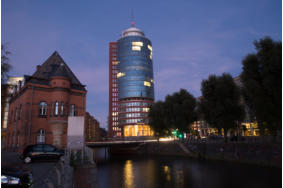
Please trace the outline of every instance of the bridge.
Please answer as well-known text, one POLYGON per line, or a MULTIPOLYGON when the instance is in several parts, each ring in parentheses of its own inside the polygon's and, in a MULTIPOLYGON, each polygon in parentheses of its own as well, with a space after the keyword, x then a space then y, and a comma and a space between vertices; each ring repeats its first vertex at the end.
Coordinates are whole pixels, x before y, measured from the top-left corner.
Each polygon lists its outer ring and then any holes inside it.
MULTIPOLYGON (((155 139, 153 140, 138 140, 132 141, 128 140, 120 141, 109 141, 93 142, 85 142, 86 146, 93 148, 105 147, 118 146, 132 146, 146 143, 150 143, 157 142, 157 140, 155 139)), ((162 138, 158 141, 162 142, 167 141, 172 141, 172 139, 162 139, 162 138)))

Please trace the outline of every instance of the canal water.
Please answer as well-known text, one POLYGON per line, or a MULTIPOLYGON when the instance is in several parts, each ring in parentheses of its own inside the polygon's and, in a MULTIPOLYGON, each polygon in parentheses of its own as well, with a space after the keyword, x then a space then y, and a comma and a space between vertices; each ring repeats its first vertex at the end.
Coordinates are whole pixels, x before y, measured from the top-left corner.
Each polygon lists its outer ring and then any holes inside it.
POLYGON ((99 188, 167 188, 171 187, 176 188, 239 188, 274 188, 281 187, 282 177, 282 169, 262 167, 251 165, 246 165, 234 163, 199 160, 194 159, 170 157, 123 156, 109 157, 102 159, 97 158, 97 178, 99 188))

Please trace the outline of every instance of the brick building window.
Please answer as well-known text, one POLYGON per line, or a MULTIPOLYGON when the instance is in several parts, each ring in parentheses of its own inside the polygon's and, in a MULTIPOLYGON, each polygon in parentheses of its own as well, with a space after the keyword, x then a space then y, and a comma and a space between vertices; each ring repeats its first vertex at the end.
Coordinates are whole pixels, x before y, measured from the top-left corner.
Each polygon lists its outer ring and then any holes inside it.
POLYGON ((57 100, 55 103, 55 108, 54 115, 57 116, 58 116, 59 108, 59 102, 57 100))
POLYGON ((64 109, 64 102, 61 102, 61 106, 60 113, 61 116, 64 116, 64 112, 65 114, 64 109))
POLYGON ((74 104, 73 103, 70 107, 70 114, 68 115, 72 116, 76 116, 77 114, 76 105, 74 104))
POLYGON ((45 131, 42 129, 40 129, 37 133, 37 143, 45 143, 45 131))
POLYGON ((47 103, 45 102, 40 102, 39 107, 39 116, 46 116, 47 112, 47 103))

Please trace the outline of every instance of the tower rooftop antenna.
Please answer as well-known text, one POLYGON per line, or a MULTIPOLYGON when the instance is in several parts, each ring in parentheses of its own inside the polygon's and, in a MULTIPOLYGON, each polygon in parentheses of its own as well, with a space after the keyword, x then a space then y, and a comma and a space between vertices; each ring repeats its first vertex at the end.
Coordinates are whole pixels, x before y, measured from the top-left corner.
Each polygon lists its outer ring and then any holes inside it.
POLYGON ((135 27, 134 17, 133 10, 132 8, 131 10, 131 27, 135 27))

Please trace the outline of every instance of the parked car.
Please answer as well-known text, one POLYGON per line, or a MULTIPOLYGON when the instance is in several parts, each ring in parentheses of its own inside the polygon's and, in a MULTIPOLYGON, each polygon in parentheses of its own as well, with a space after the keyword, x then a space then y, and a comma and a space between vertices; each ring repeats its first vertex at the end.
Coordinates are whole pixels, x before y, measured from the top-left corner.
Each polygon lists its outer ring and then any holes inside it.
POLYGON ((31 171, 15 167, 7 166, 2 166, 1 169, 1 187, 4 188, 13 187, 28 188, 32 186, 33 182, 33 178, 32 173, 31 171))
POLYGON ((48 144, 36 144, 34 145, 30 145, 25 148, 21 157, 22 160, 23 158, 24 163, 29 163, 33 161, 40 160, 56 160, 63 159, 64 154, 64 150, 57 149, 55 146, 48 144))

